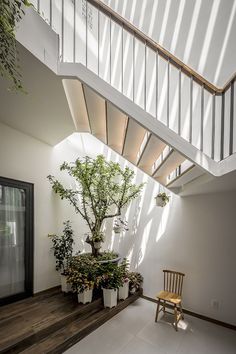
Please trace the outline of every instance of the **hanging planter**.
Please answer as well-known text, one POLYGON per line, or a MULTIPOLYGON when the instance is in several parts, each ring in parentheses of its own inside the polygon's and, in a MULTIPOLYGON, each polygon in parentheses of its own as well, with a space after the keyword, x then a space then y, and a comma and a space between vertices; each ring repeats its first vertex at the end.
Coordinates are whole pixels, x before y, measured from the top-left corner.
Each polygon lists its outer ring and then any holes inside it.
POLYGON ((155 200, 156 198, 156 205, 162 207, 163 207, 169 202, 170 198, 170 196, 168 196, 164 191, 163 193, 159 193, 156 197, 155 200))
POLYGON ((122 227, 120 226, 114 226, 113 230, 114 230, 115 233, 121 233, 122 231, 122 227))

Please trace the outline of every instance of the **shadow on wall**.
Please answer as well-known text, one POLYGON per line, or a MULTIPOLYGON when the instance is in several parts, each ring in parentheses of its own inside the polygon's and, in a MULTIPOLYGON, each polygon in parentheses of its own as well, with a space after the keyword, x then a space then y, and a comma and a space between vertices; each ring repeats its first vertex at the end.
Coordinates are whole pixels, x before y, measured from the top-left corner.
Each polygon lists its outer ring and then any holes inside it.
POLYGON ((149 251, 149 246, 158 243, 161 238, 164 237, 168 221, 171 201, 167 205, 165 208, 157 208, 155 201, 155 197, 160 190, 160 185, 145 174, 110 150, 108 151, 106 147, 104 147, 103 152, 107 159, 119 162, 123 168, 127 165, 135 170, 135 175, 134 184, 145 183, 143 191, 140 197, 132 202, 122 214, 122 217, 127 220, 129 230, 116 235, 113 230, 113 220, 107 221, 105 226, 106 238, 104 248, 113 249, 119 252, 122 257, 127 257, 130 262, 131 270, 138 270, 144 261, 149 251))
POLYGON ((221 0, 209 1, 189 1, 183 0, 175 1, 157 0, 147 1, 139 0, 131 2, 111 0, 104 1, 116 11, 126 18, 165 48, 182 60, 183 62, 192 67, 210 81, 222 87, 235 71, 235 65, 236 51, 231 52, 234 47, 234 42, 236 5, 235 1, 225 1, 221 0))

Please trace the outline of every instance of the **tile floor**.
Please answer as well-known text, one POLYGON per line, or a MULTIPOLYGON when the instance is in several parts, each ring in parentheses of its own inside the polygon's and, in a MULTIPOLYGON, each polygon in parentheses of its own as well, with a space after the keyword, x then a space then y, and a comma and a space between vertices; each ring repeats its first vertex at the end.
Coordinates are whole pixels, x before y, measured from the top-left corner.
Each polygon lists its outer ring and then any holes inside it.
POLYGON ((88 336, 65 352, 67 354, 170 354, 236 354, 236 332, 232 330, 186 315, 184 321, 179 322, 180 327, 177 333, 169 322, 173 318, 168 314, 157 323, 154 320, 156 305, 149 301, 143 299, 139 299, 88 336))

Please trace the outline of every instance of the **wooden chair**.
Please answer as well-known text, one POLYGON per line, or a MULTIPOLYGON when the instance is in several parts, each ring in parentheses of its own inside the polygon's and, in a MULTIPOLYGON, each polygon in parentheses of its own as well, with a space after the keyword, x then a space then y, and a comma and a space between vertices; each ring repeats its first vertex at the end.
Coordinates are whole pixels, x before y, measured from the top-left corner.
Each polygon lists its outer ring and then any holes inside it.
POLYGON ((155 322, 157 322, 158 316, 161 311, 173 314, 173 313, 166 311, 166 305, 171 304, 174 308, 174 320, 173 325, 177 332, 178 329, 178 323, 181 318, 183 319, 184 317, 182 309, 182 294, 183 282, 183 278, 185 274, 179 272, 168 270, 163 270, 164 276, 164 290, 160 292, 156 296, 158 300, 156 312, 155 322), (161 308, 160 310, 160 306, 162 306, 161 308))

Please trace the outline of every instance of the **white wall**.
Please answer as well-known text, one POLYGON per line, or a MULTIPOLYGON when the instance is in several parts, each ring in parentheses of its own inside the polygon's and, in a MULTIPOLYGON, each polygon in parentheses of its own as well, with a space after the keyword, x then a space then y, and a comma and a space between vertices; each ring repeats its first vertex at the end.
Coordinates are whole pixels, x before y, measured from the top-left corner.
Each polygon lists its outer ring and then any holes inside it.
MULTIPOLYGON (((154 198, 160 190, 160 186, 150 178, 138 170, 135 183, 146 182, 145 188, 141 198, 133 202, 126 214, 130 230, 124 235, 113 235, 107 239, 106 245, 119 251, 122 256, 128 256, 132 268, 142 273, 144 277, 144 295, 154 298, 157 293, 163 286, 163 269, 171 269, 181 271, 186 274, 184 281, 184 307, 192 311, 236 325, 235 312, 231 309, 235 298, 236 290, 235 276, 236 262, 235 254, 236 244, 235 230, 236 226, 235 212, 236 208, 236 193, 232 192, 193 196, 181 198, 171 193, 170 203, 164 208, 156 207, 154 198), (220 308, 214 309, 211 305, 211 300, 217 300, 220 308)), ((110 222, 107 226, 107 234, 112 234, 112 226, 110 222)), ((116 154, 110 153, 111 157, 118 160, 116 154)), ((119 158, 120 162, 124 165, 124 160, 119 158)))
POLYGON ((236 324, 235 313, 231 305, 234 301, 236 292, 235 274, 236 264, 235 254, 236 244, 235 232, 236 226, 235 214, 236 202, 236 193, 228 193, 193 196, 181 198, 172 194, 170 203, 164 208, 156 207, 153 198, 158 192, 157 186, 149 179, 142 202, 133 203, 129 217, 129 231, 125 237, 122 236, 115 241, 116 248, 123 255, 129 255, 131 262, 131 267, 141 272, 144 277, 144 295, 154 298, 156 293, 163 288, 163 269, 170 269, 182 271, 186 274, 184 281, 184 307, 198 313, 227 322, 236 324), (211 299, 219 300, 219 309, 217 310, 211 307, 211 299))
MULTIPOLYGON (((162 269, 167 268, 175 269, 186 273, 184 284, 184 307, 196 312, 230 323, 235 324, 235 314, 232 306, 236 292, 235 275, 236 264, 235 257, 236 241, 235 234, 236 224, 235 213, 236 193, 225 193, 194 196, 181 198, 172 194, 170 203, 164 208, 156 207, 154 198, 159 191, 159 185, 138 170, 135 179, 135 183, 147 182, 142 196, 131 204, 126 213, 130 230, 124 235, 115 235, 112 231, 112 223, 108 222, 106 226, 106 241, 103 249, 108 248, 118 250, 122 256, 129 256, 131 268, 140 271, 144 277, 144 294, 153 298, 162 287, 163 278, 162 269), (211 299, 219 300, 219 309, 215 310, 211 306, 211 299)), ((58 284, 59 278, 54 269, 54 260, 50 250, 50 241, 46 234, 60 231, 64 220, 71 219, 76 236, 80 236, 76 248, 82 251, 89 249, 80 238, 86 230, 84 223, 68 205, 66 201, 61 201, 52 192, 46 177, 49 173, 57 176, 65 183, 70 185, 71 181, 58 171, 58 167, 64 160, 73 161, 79 155, 83 156, 87 154, 91 156, 102 153, 109 159, 119 161, 123 167, 127 162, 88 134, 77 134, 53 148, 6 126, 0 124, 0 175, 34 183, 35 187, 35 268, 34 291, 40 291, 58 284)))
POLYGON ((0 123, 0 176, 26 181, 34 184, 35 198, 35 242, 34 247, 35 251, 34 258, 34 292, 38 292, 58 284, 59 280, 59 276, 54 269, 55 265, 54 259, 50 251, 51 243, 49 238, 47 237, 48 233, 56 233, 60 231, 62 227, 62 222, 68 219, 73 220, 73 227, 77 222, 77 216, 67 204, 60 201, 52 192, 50 185, 46 178, 48 174, 58 175, 58 166, 65 160, 73 161, 78 156, 78 152, 66 141, 54 148, 24 134, 10 128, 0 123))

